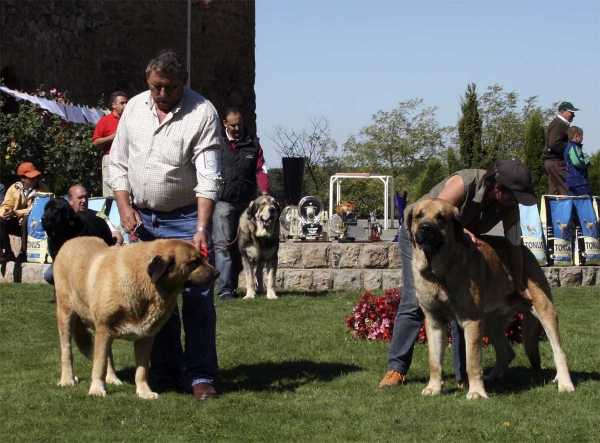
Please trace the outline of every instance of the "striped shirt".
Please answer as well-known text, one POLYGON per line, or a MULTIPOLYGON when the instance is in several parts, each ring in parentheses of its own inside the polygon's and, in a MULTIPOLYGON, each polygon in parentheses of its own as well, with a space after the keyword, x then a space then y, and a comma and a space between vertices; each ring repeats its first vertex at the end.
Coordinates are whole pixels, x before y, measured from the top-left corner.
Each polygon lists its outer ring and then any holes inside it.
POLYGON ((182 207, 196 204, 199 197, 216 201, 219 186, 220 162, 222 155, 223 140, 220 134, 220 123, 215 109, 211 103, 199 94, 186 87, 182 99, 160 123, 150 91, 143 92, 130 100, 121 117, 110 154, 110 178, 112 191, 129 191, 133 202, 139 208, 160 211, 171 211, 182 207))

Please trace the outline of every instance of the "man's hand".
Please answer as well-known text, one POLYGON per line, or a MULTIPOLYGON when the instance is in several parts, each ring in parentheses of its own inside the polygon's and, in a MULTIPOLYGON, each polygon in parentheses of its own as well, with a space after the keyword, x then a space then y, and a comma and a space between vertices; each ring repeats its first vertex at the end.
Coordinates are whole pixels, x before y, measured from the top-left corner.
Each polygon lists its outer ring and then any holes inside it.
POLYGON ((471 241, 470 245, 471 251, 473 250, 476 245, 478 247, 486 243, 482 241, 482 240, 476 237, 475 235, 465 228, 464 232, 468 237, 471 241))
POLYGON ((2 214, 2 218, 6 220, 8 220, 14 217, 16 217, 16 215, 15 211, 11 208, 9 208, 2 214))
POLYGON ((208 233, 203 231, 196 231, 196 232, 193 238, 193 242, 198 248, 201 251, 203 247, 205 250, 209 250, 208 233))
POLYGON ((138 213, 131 205, 119 206, 120 222, 122 227, 126 233, 131 234, 135 228, 138 223, 141 224, 141 218, 138 213))

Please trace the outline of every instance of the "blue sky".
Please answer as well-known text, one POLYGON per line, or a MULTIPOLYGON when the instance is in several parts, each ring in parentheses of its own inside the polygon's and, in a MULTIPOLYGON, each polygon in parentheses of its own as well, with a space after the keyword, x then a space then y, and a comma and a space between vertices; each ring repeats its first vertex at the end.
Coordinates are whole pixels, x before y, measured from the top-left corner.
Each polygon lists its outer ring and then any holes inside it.
POLYGON ((258 132, 269 167, 280 167, 280 160, 268 136, 276 125, 297 129, 309 128, 310 117, 326 117, 339 146, 352 134, 371 123, 371 116, 379 110, 393 110, 399 102, 415 98, 422 98, 427 106, 438 106, 437 120, 443 126, 456 124, 460 111, 460 100, 469 82, 475 82, 480 93, 497 82, 506 92, 515 90, 522 99, 537 95, 541 106, 548 107, 557 101, 568 100, 581 109, 573 123, 584 129, 584 150, 590 154, 600 149, 600 1, 510 0, 485 1, 377 0, 256 0, 256 81, 258 132))

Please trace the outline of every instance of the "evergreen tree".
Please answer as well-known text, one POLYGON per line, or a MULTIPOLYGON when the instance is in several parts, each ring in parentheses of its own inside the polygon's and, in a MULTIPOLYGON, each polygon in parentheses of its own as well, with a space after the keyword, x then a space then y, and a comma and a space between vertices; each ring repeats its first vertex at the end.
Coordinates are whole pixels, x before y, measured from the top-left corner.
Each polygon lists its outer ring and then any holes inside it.
POLYGON ((482 123, 478 108, 478 100, 476 90, 476 85, 473 83, 469 83, 464 97, 461 101, 461 106, 462 116, 458 123, 458 140, 460 148, 460 155, 463 168, 477 168, 483 166, 481 163, 485 156, 482 150, 482 123))
POLYGON ((427 161, 426 168, 419 181, 417 189, 417 199, 428 193, 433 187, 442 181, 448 176, 446 168, 442 161, 436 158, 433 158, 427 161))
POLYGON ((446 160, 447 164, 448 173, 451 174, 460 170, 464 169, 459 157, 454 149, 449 148, 447 152, 446 160))
POLYGON ((598 151, 590 157, 590 160, 592 165, 590 168, 588 173, 593 197, 594 196, 600 196, 600 151, 598 151))
POLYGON ((538 198, 547 193, 548 187, 547 174, 545 170, 543 156, 542 156, 545 144, 544 139, 544 134, 543 117, 541 112, 533 112, 529 117, 526 124, 523 146, 522 157, 523 163, 528 166, 532 176, 532 181, 536 194, 538 198))

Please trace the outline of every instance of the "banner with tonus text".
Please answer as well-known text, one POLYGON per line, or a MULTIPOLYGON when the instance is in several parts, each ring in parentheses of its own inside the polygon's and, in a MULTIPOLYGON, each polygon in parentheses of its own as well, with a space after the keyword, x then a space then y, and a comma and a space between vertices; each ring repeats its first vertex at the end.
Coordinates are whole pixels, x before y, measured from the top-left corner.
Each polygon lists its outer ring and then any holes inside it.
POLYGON ((51 193, 37 193, 33 201, 27 222, 27 229, 28 233, 27 242, 27 262, 42 263, 45 262, 48 249, 46 233, 42 226, 41 221, 46 203, 55 196, 51 193))
POLYGON ((537 205, 529 206, 519 205, 521 234, 523 243, 534 255, 540 264, 544 265, 548 264, 546 253, 546 246, 541 223, 540 215, 538 212, 537 205))
POLYGON ((573 266, 572 253, 572 223, 573 201, 571 197, 563 196, 553 196, 543 195, 542 200, 541 218, 546 237, 548 264, 556 266, 573 266))
POLYGON ((586 197, 573 197, 574 213, 573 218, 576 234, 574 239, 573 258, 576 265, 596 265, 600 264, 600 244, 598 238, 598 222, 591 198, 586 197))

